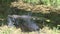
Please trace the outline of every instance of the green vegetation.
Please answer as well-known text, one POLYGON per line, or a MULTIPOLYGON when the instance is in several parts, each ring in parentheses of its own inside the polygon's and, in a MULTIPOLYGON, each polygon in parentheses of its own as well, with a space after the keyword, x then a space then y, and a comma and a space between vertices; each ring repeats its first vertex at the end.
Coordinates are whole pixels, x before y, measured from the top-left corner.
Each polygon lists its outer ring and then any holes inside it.
POLYGON ((23 0, 24 2, 33 4, 37 4, 41 1, 39 0, 23 0))
POLYGON ((60 6, 60 0, 22 0, 27 3, 37 4, 41 4, 51 6, 60 6))

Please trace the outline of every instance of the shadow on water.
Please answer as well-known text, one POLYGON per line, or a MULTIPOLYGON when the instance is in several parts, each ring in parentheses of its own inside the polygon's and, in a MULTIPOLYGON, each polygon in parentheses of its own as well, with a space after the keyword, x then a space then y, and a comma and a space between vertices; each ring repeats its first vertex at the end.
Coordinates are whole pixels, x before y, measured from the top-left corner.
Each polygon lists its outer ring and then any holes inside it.
POLYGON ((0 26, 5 25, 6 24, 6 20, 9 8, 10 8, 11 2, 18 1, 16 0, 0 0, 0 26))

